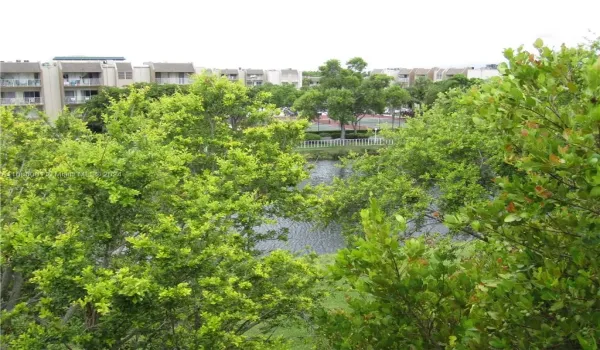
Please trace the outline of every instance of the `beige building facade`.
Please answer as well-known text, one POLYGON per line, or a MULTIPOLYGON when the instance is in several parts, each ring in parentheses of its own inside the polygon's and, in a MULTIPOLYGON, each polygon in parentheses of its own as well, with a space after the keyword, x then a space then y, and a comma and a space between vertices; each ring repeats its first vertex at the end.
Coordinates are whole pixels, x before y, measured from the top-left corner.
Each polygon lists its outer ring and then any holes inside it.
POLYGON ((56 57, 50 62, 32 62, 26 61, 6 62, 0 61, 0 104, 21 107, 32 107, 36 110, 45 112, 51 119, 55 119, 64 108, 73 109, 82 105, 98 94, 103 87, 123 87, 136 83, 147 83, 185 85, 191 83, 191 75, 205 73, 222 76, 250 87, 259 86, 269 83, 278 85, 283 84, 292 84, 299 88, 302 86, 302 72, 294 69, 273 70, 255 69, 215 69, 196 67, 190 62, 182 63, 146 62, 142 65, 134 66, 123 57, 70 57, 56 57))

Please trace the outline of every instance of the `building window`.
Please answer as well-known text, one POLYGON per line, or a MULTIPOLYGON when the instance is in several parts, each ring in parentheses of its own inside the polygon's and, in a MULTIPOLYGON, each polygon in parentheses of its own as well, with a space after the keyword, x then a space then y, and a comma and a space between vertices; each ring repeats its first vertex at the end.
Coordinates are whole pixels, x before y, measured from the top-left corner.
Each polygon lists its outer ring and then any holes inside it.
POLYGON ((122 80, 123 79, 132 79, 132 72, 118 72, 118 79, 122 80))
POLYGON ((12 99, 16 98, 16 92, 1 92, 0 95, 1 98, 6 99, 12 99))
POLYGON ((39 98, 40 96, 40 92, 38 91, 24 91, 23 94, 24 98, 39 98))

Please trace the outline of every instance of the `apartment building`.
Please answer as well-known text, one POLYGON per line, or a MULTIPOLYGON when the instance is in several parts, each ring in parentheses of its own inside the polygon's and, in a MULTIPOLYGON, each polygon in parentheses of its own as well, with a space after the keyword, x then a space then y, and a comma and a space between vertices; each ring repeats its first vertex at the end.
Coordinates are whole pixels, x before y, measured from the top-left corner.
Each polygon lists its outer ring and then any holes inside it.
POLYGON ((488 79, 494 77, 500 76, 500 73, 498 69, 498 65, 496 64, 489 64, 484 67, 478 68, 471 67, 471 68, 467 70, 467 77, 470 79, 474 78, 483 79, 488 79))
POLYGON ((193 63, 161 63, 149 62, 148 65, 150 72, 150 82, 156 83, 160 85, 169 84, 186 85, 190 83, 190 76, 196 73, 193 63))
POLYGON ((280 81, 278 82, 272 82, 272 83, 277 85, 282 84, 286 84, 295 85, 298 89, 302 87, 302 75, 301 71, 289 68, 290 69, 283 69, 279 71, 280 73, 280 81))
POLYGON ((397 84, 403 87, 409 87, 411 69, 405 68, 387 68, 385 69, 376 69, 371 72, 371 74, 384 74, 389 76, 393 78, 393 83, 397 84))
POLYGON ((33 106, 41 110, 43 107, 44 101, 42 87, 42 82, 41 67, 40 62, 18 61, 16 62, 0 62, 0 105, 33 106))
POLYGON ((500 75, 495 64, 491 64, 481 68, 468 67, 462 68, 441 68, 437 67, 429 68, 415 68, 411 69, 403 68, 397 68, 375 69, 371 71, 371 74, 384 74, 394 78, 394 82, 404 87, 414 86, 415 82, 420 78, 425 78, 434 82, 446 80, 460 74, 465 76, 468 78, 475 78, 486 79, 500 75))
POLYGON ((220 76, 228 78, 231 82, 236 82, 240 81, 245 83, 245 78, 244 71, 240 68, 238 69, 215 69, 214 71, 220 76))
POLYGON ((260 86, 267 82, 268 82, 268 78, 267 73, 265 70, 255 69, 248 69, 246 70, 245 71, 245 82, 247 86, 252 87, 256 86, 260 86))
POLYGON ((274 84, 293 84, 299 89, 302 85, 302 72, 292 69, 273 70, 255 69, 214 69, 195 67, 193 63, 149 62, 134 66, 123 57, 103 56, 56 56, 52 61, 43 63, 26 61, 0 62, 0 105, 22 106, 27 107, 33 106, 38 110, 43 111, 52 118, 56 118, 64 108, 75 109, 99 94, 101 87, 122 87, 137 83, 173 84, 181 85, 190 84, 191 75, 205 73, 222 76, 250 87, 263 85, 268 82, 274 84))

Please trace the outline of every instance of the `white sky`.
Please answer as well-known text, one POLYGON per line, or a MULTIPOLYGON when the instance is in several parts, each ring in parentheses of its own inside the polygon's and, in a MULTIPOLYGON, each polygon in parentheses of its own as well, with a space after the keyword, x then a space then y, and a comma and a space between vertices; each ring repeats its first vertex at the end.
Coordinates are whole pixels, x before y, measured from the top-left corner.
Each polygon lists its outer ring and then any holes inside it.
POLYGON ((539 36, 550 45, 575 44, 600 34, 600 0, 506 0, 500 1, 478 0, 372 0, 366 1, 344 0, 170 0, 166 1, 110 0, 91 1, 77 0, 36 0, 20 1, 0 0, 0 60, 27 59, 33 61, 49 61, 55 56, 77 55, 123 56, 136 65, 147 61, 194 62, 195 66, 215 68, 254 68, 269 69, 292 68, 312 71, 329 58, 347 59, 358 55, 369 63, 369 69, 390 67, 477 66, 501 61, 503 48, 530 44, 539 36))

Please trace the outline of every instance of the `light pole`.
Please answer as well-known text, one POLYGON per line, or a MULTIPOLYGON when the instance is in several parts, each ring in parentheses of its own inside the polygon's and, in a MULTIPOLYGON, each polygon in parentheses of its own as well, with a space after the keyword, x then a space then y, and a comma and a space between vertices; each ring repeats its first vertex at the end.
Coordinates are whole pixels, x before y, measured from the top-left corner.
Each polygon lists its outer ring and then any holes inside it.
POLYGON ((377 139, 377 131, 379 130, 378 127, 375 127, 374 130, 375 134, 374 138, 377 139))

